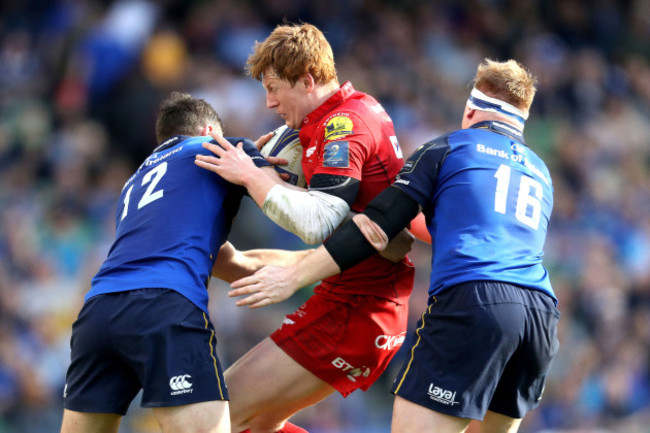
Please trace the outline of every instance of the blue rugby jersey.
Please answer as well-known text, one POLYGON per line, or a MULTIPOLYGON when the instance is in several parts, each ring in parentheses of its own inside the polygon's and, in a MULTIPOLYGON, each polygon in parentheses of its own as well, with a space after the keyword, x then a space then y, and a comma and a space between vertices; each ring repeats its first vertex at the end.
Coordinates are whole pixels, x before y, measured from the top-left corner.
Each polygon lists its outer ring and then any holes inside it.
POLYGON ((506 282, 545 292, 556 300, 547 271, 542 264, 543 248, 553 203, 553 190, 549 172, 544 162, 526 146, 521 132, 504 123, 489 121, 439 137, 417 149, 404 165, 393 186, 402 190, 422 206, 432 240, 432 261, 429 294, 435 295, 454 285, 469 281, 486 280, 506 282))
MULTIPOLYGON (((216 174, 196 166, 194 162, 196 154, 213 155, 201 146, 203 142, 212 141, 211 137, 195 137, 175 136, 161 144, 126 182, 120 196, 116 213, 116 238, 108 253, 108 257, 92 280, 92 286, 85 299, 101 294, 145 288, 165 288, 175 290, 207 313, 208 296, 207 287, 214 262, 221 245, 225 242, 245 189, 229 183, 216 174)), ((259 153, 252 142, 245 140, 245 149, 259 167, 269 165, 259 153)), ((240 140, 229 138, 233 144, 240 140)))

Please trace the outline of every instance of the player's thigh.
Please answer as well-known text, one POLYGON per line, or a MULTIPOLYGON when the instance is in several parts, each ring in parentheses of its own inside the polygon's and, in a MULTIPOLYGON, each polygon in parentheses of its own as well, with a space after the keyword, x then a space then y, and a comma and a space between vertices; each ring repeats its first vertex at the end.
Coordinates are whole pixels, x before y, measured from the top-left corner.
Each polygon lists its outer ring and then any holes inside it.
POLYGON ((274 420, 282 421, 301 409, 311 405, 323 399, 335 391, 333 387, 317 377, 299 364, 278 347, 270 338, 266 338, 237 361, 225 372, 225 379, 228 387, 230 398, 230 409, 233 425, 247 422, 254 417, 263 416, 270 424, 274 420))
POLYGON ((400 397, 396 395, 393 407, 393 411, 391 433, 411 433, 415 432, 422 433, 461 433, 466 429, 470 421, 469 419, 455 417, 437 412, 400 397))
POLYGON ((153 409, 155 416, 159 423, 163 433, 173 433, 177 432, 192 433, 230 433, 230 425, 228 401, 208 401, 180 406, 168 407, 158 407, 153 409))
POLYGON ((522 421, 520 418, 513 418, 488 410, 483 420, 484 421, 473 420, 468 428, 467 433, 515 433, 517 432, 522 421))
POLYGON ((67 409, 64 409, 61 429, 61 433, 116 433, 119 427, 121 416, 116 414, 96 413, 79 412, 67 409))

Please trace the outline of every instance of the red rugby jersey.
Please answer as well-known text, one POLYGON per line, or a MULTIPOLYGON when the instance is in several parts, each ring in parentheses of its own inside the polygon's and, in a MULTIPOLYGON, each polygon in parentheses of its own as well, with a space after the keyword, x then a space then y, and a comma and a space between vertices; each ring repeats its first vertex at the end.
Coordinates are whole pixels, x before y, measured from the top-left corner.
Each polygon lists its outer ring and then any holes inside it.
MULTIPOLYGON (((355 90, 349 81, 341 86, 340 90, 308 115, 303 121, 299 136, 303 149, 302 167, 308 185, 313 175, 322 173, 352 177, 360 181, 360 188, 351 210, 361 212, 376 195, 390 185, 403 165, 403 157, 396 138, 392 121, 381 105, 371 96, 355 90)), ((401 272, 396 272, 396 264, 376 255, 338 275, 324 280, 322 285, 316 288, 316 292, 332 292, 344 294, 369 294, 394 299, 402 298, 410 293, 411 287, 405 289, 400 279, 401 272)), ((405 263, 410 265, 410 260, 406 259, 405 263)))

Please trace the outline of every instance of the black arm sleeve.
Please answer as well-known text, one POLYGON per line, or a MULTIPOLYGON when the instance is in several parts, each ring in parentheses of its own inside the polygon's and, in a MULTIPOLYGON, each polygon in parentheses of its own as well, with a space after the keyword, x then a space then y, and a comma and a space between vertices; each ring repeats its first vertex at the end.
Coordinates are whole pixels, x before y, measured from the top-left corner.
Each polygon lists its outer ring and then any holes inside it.
POLYGON ((313 176, 310 181, 309 190, 323 192, 341 198, 351 207, 357 195, 360 185, 360 181, 354 178, 346 176, 319 173, 313 176))
MULTIPOLYGON (((398 188, 390 187, 383 191, 369 203, 363 213, 380 226, 391 240, 404 228, 407 227, 410 222, 420 211, 420 204, 398 188)), ((346 270, 377 253, 353 221, 349 221, 333 234, 324 244, 327 250, 342 271, 346 270)))
POLYGON ((342 226, 328 239, 324 242, 324 246, 342 271, 346 270, 377 253, 375 249, 367 240, 354 221, 350 220, 342 226))
POLYGON ((391 186, 387 188, 371 201, 366 208, 363 213, 380 226, 390 239, 394 238, 401 230, 407 227, 412 219, 415 218, 420 211, 420 204, 399 188, 391 186))

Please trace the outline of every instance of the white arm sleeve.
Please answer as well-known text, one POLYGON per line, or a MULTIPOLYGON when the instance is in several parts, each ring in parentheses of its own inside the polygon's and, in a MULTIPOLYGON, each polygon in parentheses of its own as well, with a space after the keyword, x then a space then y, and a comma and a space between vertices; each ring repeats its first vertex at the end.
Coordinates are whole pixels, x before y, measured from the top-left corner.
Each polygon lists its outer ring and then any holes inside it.
POLYGON ((262 210, 270 219, 283 228, 297 235, 307 244, 319 244, 332 234, 347 215, 350 209, 349 205, 341 198, 326 193, 315 191, 301 191, 288 188, 280 184, 275 184, 268 193, 263 204, 262 210))

